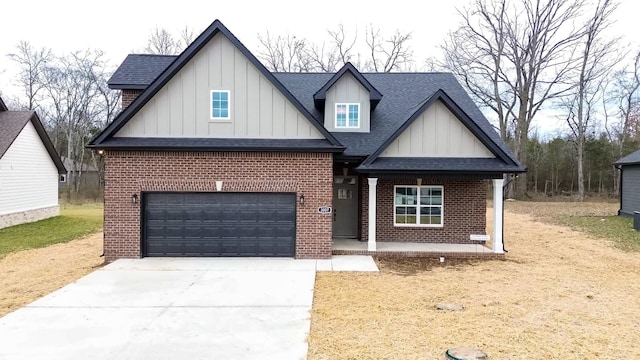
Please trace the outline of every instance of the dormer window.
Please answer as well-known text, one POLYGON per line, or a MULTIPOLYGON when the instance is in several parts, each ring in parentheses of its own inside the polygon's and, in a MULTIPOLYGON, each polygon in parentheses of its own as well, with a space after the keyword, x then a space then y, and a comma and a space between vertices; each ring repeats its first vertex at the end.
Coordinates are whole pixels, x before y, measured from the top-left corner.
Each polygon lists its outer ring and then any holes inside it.
POLYGON ((356 103, 336 103, 335 120, 335 128, 360 128, 360 104, 356 103))

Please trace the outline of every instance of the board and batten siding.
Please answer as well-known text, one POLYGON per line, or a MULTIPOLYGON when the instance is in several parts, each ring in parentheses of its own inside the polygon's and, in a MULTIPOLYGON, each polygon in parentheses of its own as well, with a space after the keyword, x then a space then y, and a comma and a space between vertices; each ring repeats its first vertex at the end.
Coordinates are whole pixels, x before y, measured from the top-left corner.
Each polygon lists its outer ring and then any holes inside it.
POLYGON ((8 149, 0 160, 0 215, 51 207, 58 205, 58 171, 32 123, 28 122, 16 139, 8 149))
POLYGON ((332 132, 370 132, 370 93, 354 76, 346 71, 326 92, 324 123, 325 128, 332 132), (360 103, 360 128, 335 128, 335 103, 360 103))
POLYGON ((621 210, 621 213, 632 216, 634 211, 640 211, 640 165, 627 165, 623 166, 622 175, 621 210))
POLYGON ((455 157, 478 158, 495 158, 494 154, 490 152, 453 113, 440 101, 436 101, 430 106, 384 150, 381 157, 455 157))
POLYGON ((120 137, 186 137, 209 138, 272 138, 323 139, 324 137, 294 105, 223 35, 217 34, 135 115, 127 123, 115 136, 120 137), (211 120, 211 90, 230 90, 230 120, 211 120))

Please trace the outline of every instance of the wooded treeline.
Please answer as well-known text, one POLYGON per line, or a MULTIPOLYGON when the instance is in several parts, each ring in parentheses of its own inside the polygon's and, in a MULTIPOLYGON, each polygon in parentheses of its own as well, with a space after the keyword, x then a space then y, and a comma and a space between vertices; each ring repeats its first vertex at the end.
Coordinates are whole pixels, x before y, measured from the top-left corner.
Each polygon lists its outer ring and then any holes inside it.
MULTIPOLYGON (((360 35, 356 28, 348 28, 340 24, 328 30, 325 41, 315 42, 293 34, 273 34, 268 31, 258 34, 259 48, 252 50, 271 71, 303 72, 336 71, 348 61, 364 72, 416 71, 445 71, 453 73, 476 101, 528 171, 509 183, 509 196, 525 198, 538 194, 575 196, 579 201, 590 195, 616 196, 618 192, 619 174, 611 163, 637 149, 640 143, 640 51, 629 47, 622 36, 612 32, 612 21, 619 4, 612 0, 472 0, 458 11, 459 22, 443 40, 440 55, 421 60, 414 57, 413 32, 378 28, 369 23, 360 35)), ((88 163, 102 170, 101 157, 84 149, 85 144, 111 121, 119 111, 118 94, 105 86, 116 65, 106 63, 100 50, 85 50, 67 54, 56 54, 50 48, 35 49, 27 42, 20 42, 9 56, 18 65, 20 72, 14 82, 23 90, 19 97, 6 99, 12 108, 37 110, 48 129, 59 153, 79 164, 88 163)), ((186 27, 174 33, 157 27, 149 36, 144 52, 160 54, 179 54, 194 38, 196 32, 186 27)), ((78 192, 78 184, 72 184, 71 189, 78 192)))

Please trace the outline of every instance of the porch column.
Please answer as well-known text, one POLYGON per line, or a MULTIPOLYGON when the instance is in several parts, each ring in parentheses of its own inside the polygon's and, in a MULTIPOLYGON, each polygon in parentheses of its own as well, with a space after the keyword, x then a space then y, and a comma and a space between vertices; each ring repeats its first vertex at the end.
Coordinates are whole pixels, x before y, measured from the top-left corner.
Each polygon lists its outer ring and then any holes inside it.
POLYGON ((493 252, 499 254, 504 254, 503 237, 503 191, 504 179, 500 178, 501 179, 493 179, 493 196, 494 218, 493 231, 494 229, 493 242, 493 252))
POLYGON ((369 193, 368 214, 368 251, 376 251, 376 214, 377 192, 377 184, 378 178, 368 178, 369 193))

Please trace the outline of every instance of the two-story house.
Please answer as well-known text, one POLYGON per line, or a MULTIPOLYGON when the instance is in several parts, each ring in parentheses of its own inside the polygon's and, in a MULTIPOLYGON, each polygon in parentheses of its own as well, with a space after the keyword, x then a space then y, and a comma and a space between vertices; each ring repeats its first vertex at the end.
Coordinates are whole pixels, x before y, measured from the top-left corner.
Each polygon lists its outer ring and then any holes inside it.
POLYGON ((229 30, 216 20, 180 56, 129 55, 108 82, 111 88, 122 90, 123 112, 88 145, 105 156, 105 209, 104 242, 107 260, 153 256, 281 256, 303 258, 326 258, 345 249, 334 249, 335 244, 353 243, 358 253, 376 254, 382 244, 394 243, 473 244, 486 233, 487 182, 492 182, 496 213, 489 254, 502 254, 502 191, 504 175, 525 171, 451 73, 361 73, 349 63, 336 73, 270 73, 229 30))

